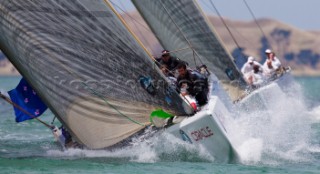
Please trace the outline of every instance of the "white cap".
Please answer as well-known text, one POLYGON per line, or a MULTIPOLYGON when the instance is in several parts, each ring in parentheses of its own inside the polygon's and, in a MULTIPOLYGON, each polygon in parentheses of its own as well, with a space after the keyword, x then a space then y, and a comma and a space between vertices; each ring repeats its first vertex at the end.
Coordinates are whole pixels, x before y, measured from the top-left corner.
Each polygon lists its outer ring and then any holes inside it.
POLYGON ((248 58, 248 62, 251 63, 254 61, 254 57, 250 56, 248 58))
POLYGON ((269 49, 266 49, 265 52, 267 54, 269 54, 273 52, 269 49))

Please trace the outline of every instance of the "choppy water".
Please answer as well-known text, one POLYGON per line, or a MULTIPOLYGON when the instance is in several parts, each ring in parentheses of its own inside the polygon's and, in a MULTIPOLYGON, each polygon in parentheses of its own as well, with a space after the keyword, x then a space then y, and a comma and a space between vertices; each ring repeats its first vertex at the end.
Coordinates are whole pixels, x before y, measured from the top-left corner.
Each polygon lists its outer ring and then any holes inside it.
MULTIPOLYGON (((316 90, 320 89, 320 78, 303 77, 295 79, 303 86, 300 91, 303 95, 298 94, 289 98, 280 98, 276 101, 277 105, 268 117, 261 112, 246 113, 242 112, 227 125, 230 137, 243 160, 235 164, 223 164, 215 163, 213 158, 207 155, 205 151, 167 135, 151 139, 143 143, 137 143, 132 147, 113 151, 71 150, 63 151, 55 144, 50 130, 33 120, 17 124, 14 120, 13 111, 11 106, 0 100, 0 173, 140 173, 247 173, 320 173, 320 93, 316 90)), ((20 79, 19 77, 0 77, 0 91, 6 91, 14 88, 20 79)), ((52 121, 53 115, 49 112, 40 118, 49 123, 52 121)))

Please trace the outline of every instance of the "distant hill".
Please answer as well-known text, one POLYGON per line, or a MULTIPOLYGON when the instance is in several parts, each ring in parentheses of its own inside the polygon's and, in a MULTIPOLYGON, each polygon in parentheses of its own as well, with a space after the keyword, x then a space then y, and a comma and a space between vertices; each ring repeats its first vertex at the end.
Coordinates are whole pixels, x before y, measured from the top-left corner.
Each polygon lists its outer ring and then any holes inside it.
MULTIPOLYGON (((263 52, 266 48, 272 48, 285 66, 286 65, 291 66, 295 75, 320 75, 320 50, 318 49, 320 45, 320 31, 304 31, 283 23, 270 19, 259 19, 258 22, 264 32, 262 33, 257 25, 254 21, 246 22, 230 20, 231 19, 225 19, 225 20, 236 40, 243 49, 244 55, 251 55, 256 57, 263 61, 265 60, 265 56, 263 52)), ((212 22, 224 43, 230 52, 235 52, 236 46, 230 35, 227 31, 226 28, 217 17, 210 17, 210 21, 212 22)))
POLYGON ((19 75, 18 71, 14 68, 12 64, 7 60, 5 56, 1 51, 0 49, 0 75, 6 75, 10 76, 13 75, 19 75))
MULTIPOLYGON (((216 31, 230 53, 232 53, 238 63, 239 61, 241 66, 246 59, 243 55, 253 56, 262 62, 264 62, 265 58, 264 50, 271 47, 285 66, 291 66, 295 75, 301 75, 320 76, 320 51, 318 48, 320 45, 320 31, 304 31, 283 23, 270 19, 259 19, 258 22, 264 32, 262 33, 257 24, 253 21, 246 22, 244 21, 239 21, 228 19, 224 19, 236 41, 237 41, 241 48, 242 49, 238 49, 230 34, 219 18, 215 16, 208 16, 216 31)), ((130 16, 124 15, 125 20, 135 33, 152 53, 153 54, 159 54, 162 48, 161 47, 154 36, 150 33, 150 29, 145 29, 146 24, 142 19, 139 14, 132 12, 130 16)))
MULTIPOLYGON (((248 22, 228 19, 224 19, 236 40, 241 48, 238 49, 230 34, 219 18, 215 16, 208 16, 218 34, 228 50, 232 53, 238 63, 242 65, 242 64, 246 59, 245 55, 248 56, 250 55, 256 57, 259 61, 264 61, 265 57, 263 51, 267 48, 271 48, 276 52, 277 56, 281 60, 283 64, 291 66, 295 75, 305 75, 320 76, 320 49, 318 49, 320 45, 320 31, 304 31, 283 23, 270 19, 259 19, 258 22, 264 33, 264 35, 253 20, 248 22)), ((129 15, 124 15, 125 20, 133 31, 140 39, 147 48, 155 55, 161 52, 162 48, 156 39, 150 31, 150 29, 146 29, 146 25, 138 13, 133 12, 129 15)), ((17 72, 5 58, 4 59, 0 51, 0 75, 17 74, 17 72)))

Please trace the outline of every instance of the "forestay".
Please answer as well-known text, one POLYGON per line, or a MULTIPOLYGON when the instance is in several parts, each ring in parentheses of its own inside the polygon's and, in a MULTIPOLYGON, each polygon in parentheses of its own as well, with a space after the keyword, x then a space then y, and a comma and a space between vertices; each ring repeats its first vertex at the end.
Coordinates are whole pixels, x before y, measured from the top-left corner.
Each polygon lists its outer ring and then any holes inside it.
POLYGON ((186 115, 183 105, 183 101, 175 91, 169 90, 168 86, 160 72, 154 68, 154 64, 147 54, 130 34, 108 5, 102 0, 9 0, 0 0, 0 48, 53 112, 79 142, 93 149, 111 146, 127 138, 143 129, 149 120, 150 113, 157 108, 161 108, 175 115, 186 115), (154 85, 148 83, 148 79, 152 81, 154 85), (150 88, 142 88, 143 84, 150 88))
POLYGON ((204 16, 198 5, 194 0, 132 0, 132 1, 140 13, 153 31, 163 47, 172 51, 177 50, 181 50, 173 53, 180 58, 188 62, 190 66, 198 66, 202 64, 206 64, 211 72, 213 72, 223 84, 225 89, 233 99, 238 98, 241 93, 245 83, 231 56, 215 33, 213 28, 204 16))

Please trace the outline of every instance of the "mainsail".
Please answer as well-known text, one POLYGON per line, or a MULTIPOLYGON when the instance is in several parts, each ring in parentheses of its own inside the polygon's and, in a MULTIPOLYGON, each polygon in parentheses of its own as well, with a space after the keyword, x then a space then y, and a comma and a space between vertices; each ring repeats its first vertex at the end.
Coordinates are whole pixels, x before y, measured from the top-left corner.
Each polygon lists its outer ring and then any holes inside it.
POLYGON ((149 116, 152 111, 159 108, 176 115, 187 115, 183 101, 176 92, 171 90, 160 71, 154 68, 154 64, 148 55, 122 24, 119 19, 104 0, 41 0, 37 1, 29 0, 0 0, 0 48, 53 112, 79 142, 90 148, 97 149, 111 146, 131 136, 144 128, 149 120, 149 116))
POLYGON ((163 47, 169 50, 183 50, 175 52, 178 57, 188 62, 190 66, 197 66, 201 64, 206 64, 209 70, 214 73, 223 84, 226 90, 233 99, 238 98, 242 91, 245 83, 240 72, 237 68, 231 55, 225 48, 212 27, 207 21, 199 7, 194 0, 132 0, 133 3, 153 31, 163 47), (189 48, 187 50, 183 48, 189 48))

